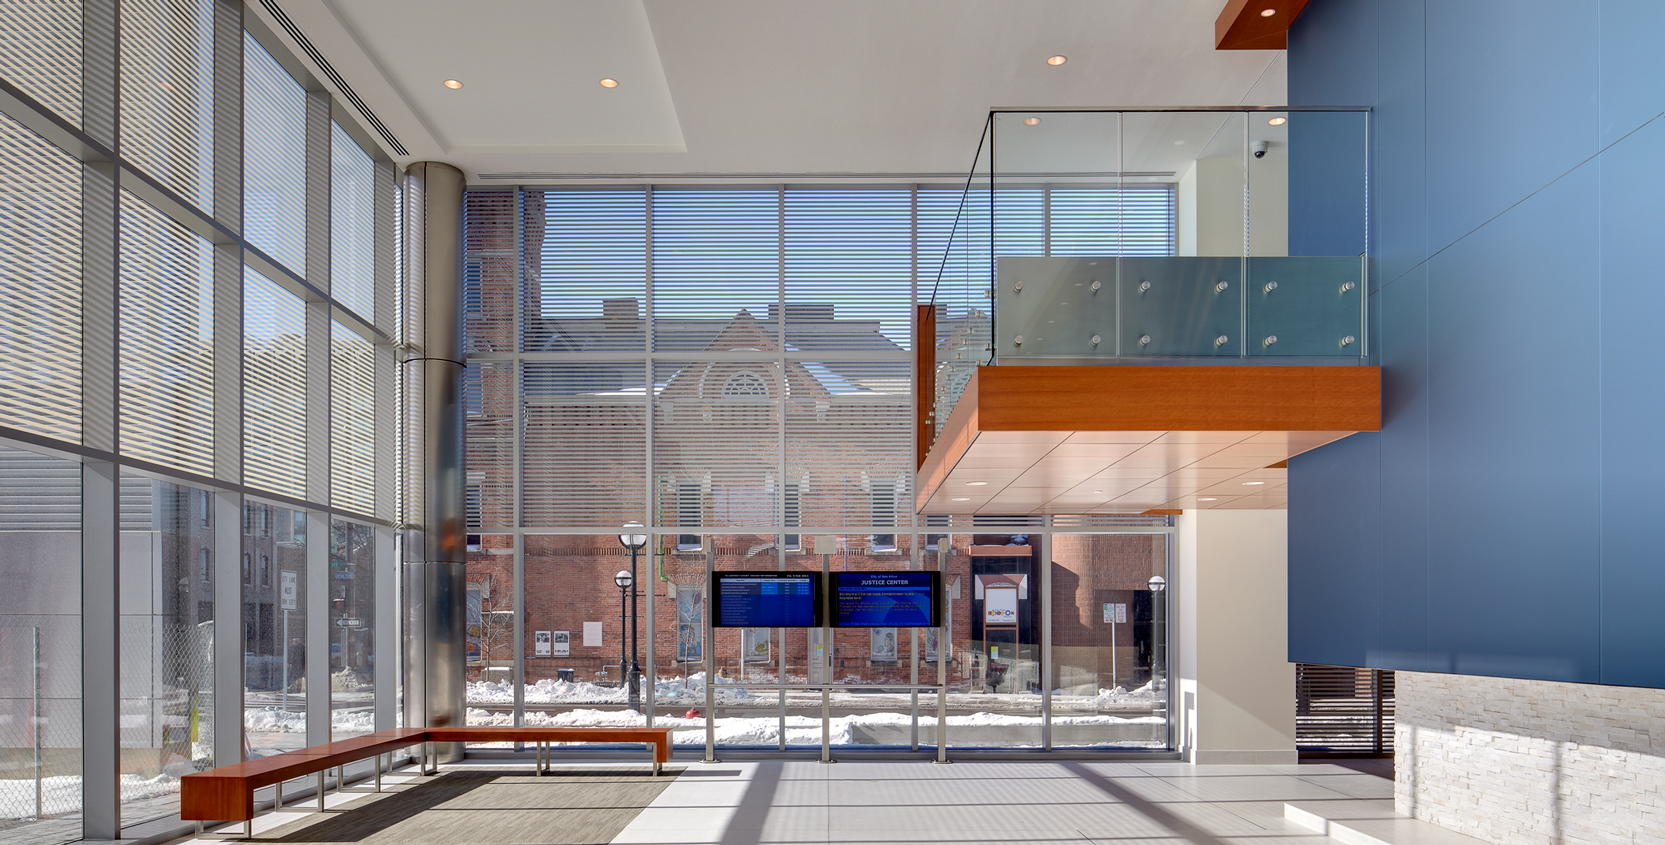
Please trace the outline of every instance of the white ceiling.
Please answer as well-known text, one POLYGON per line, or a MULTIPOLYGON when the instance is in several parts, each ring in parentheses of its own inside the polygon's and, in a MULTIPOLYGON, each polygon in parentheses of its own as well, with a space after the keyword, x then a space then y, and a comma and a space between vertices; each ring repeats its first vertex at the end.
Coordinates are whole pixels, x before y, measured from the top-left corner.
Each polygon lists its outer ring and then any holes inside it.
MULTIPOLYGON (((429 159, 459 166, 472 182, 550 181, 530 177, 483 181, 480 174, 592 174, 602 178, 704 174, 959 174, 968 170, 989 108, 1283 105, 1286 91, 1281 51, 1214 51, 1213 28, 1222 0, 722 0, 275 0, 288 16, 409 152, 399 163, 429 159), (1055 53, 1069 56, 1063 67, 1044 64, 1055 53), (442 87, 448 77, 463 81, 461 91, 442 87), (613 90, 597 84, 603 76, 620 80, 613 90)), ((1163 134, 1163 160, 1202 156, 1208 139, 1188 140, 1184 152, 1163 134)))

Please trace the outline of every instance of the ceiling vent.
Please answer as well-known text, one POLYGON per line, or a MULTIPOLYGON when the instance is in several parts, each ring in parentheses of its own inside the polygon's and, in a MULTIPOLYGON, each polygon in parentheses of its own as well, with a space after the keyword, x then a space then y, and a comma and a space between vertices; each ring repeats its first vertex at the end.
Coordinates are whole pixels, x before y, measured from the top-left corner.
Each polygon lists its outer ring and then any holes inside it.
POLYGON ((261 4, 280 26, 336 87, 341 94, 364 118, 367 123, 388 145, 390 151, 399 156, 408 156, 409 152, 396 138, 387 126, 383 123, 307 37, 300 30, 273 0, 261 0, 261 4))

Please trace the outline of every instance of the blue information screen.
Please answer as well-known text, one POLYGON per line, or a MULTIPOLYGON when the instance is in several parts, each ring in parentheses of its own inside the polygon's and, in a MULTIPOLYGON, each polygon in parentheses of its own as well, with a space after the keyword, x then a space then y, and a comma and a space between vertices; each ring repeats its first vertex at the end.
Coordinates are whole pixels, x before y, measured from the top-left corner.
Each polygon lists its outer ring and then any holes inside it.
POLYGON ((721 572, 713 574, 716 599, 714 621, 716 627, 812 627, 817 624, 816 609, 818 573, 721 572))
POLYGON ((931 627, 937 625, 937 572, 897 571, 893 572, 838 572, 832 574, 833 625, 846 627, 931 627))

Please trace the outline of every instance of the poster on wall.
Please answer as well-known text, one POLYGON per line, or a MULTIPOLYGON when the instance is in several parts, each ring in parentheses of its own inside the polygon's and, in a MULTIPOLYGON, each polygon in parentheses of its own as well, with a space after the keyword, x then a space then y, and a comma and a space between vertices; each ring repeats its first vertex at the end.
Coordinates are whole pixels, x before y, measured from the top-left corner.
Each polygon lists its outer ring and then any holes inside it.
POLYGON ((570 631, 553 631, 551 640, 552 656, 562 657, 570 656, 570 644, 571 636, 570 631))
POLYGON ((704 586, 699 584, 681 584, 677 586, 676 600, 678 631, 677 662, 698 662, 703 660, 703 638, 704 586))
POLYGON ((583 645, 587 647, 600 647, 602 644, 602 623, 599 621, 587 621, 583 623, 583 645))
POLYGON ((937 660, 938 656, 938 649, 940 633, 940 629, 936 628, 928 628, 924 630, 925 649, 924 659, 928 662, 933 662, 937 660))
POLYGON ((893 662, 897 660, 897 629, 892 627, 870 629, 871 633, 870 648, 870 660, 878 662, 893 662))
POLYGON ((534 657, 547 657, 551 656, 552 650, 552 631, 534 631, 534 657))
POLYGON ((770 642, 772 629, 760 627, 742 628, 743 635, 742 650, 744 663, 768 663, 770 659, 770 642))

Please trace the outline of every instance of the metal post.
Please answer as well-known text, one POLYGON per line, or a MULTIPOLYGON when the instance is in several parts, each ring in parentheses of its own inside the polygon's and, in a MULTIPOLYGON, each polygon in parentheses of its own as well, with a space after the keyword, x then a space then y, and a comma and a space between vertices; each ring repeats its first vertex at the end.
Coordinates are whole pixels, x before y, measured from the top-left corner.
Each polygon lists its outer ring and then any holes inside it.
POLYGON ((317 791, 318 811, 323 812, 326 808, 325 802, 326 790, 326 771, 321 770, 317 774, 317 791))
POLYGON ((641 708, 640 669, 638 661, 639 646, 637 616, 638 556, 640 550, 632 545, 631 550, 630 615, 630 629, 631 661, 628 680, 629 686, 628 700, 630 709, 639 712, 641 708))
POLYGON ((33 704, 31 732, 33 736, 33 754, 35 798, 35 820, 43 819, 42 768, 42 744, 40 732, 44 721, 41 716, 41 629, 37 626, 32 628, 33 682, 33 704))
POLYGON ((621 687, 627 683, 628 665, 627 652, 628 640, 624 633, 626 600, 627 587, 620 585, 620 591, 621 648, 620 671, 619 675, 621 687))
POLYGON ((286 720, 288 711, 288 698, 290 681, 289 674, 289 661, 292 651, 290 643, 289 618, 290 611, 286 609, 282 610, 283 617, 283 631, 282 638, 283 660, 281 709, 286 720))
MULTIPOLYGON (((834 763, 830 755, 830 681, 832 671, 832 662, 833 644, 831 632, 831 609, 830 598, 831 590, 823 588, 822 658, 823 662, 822 711, 822 738, 820 763, 834 763)), ((830 576, 830 555, 826 552, 821 553, 823 572, 823 585, 828 584, 830 576)))
MULTIPOLYGON (((939 629, 938 654, 938 674, 937 719, 935 735, 936 753, 936 763, 949 763, 946 754, 947 743, 946 732, 947 661, 952 651, 952 603, 945 597, 944 619, 945 625, 939 629)), ((939 571, 946 591, 948 553, 952 543, 952 533, 939 539, 938 558, 939 571)))

